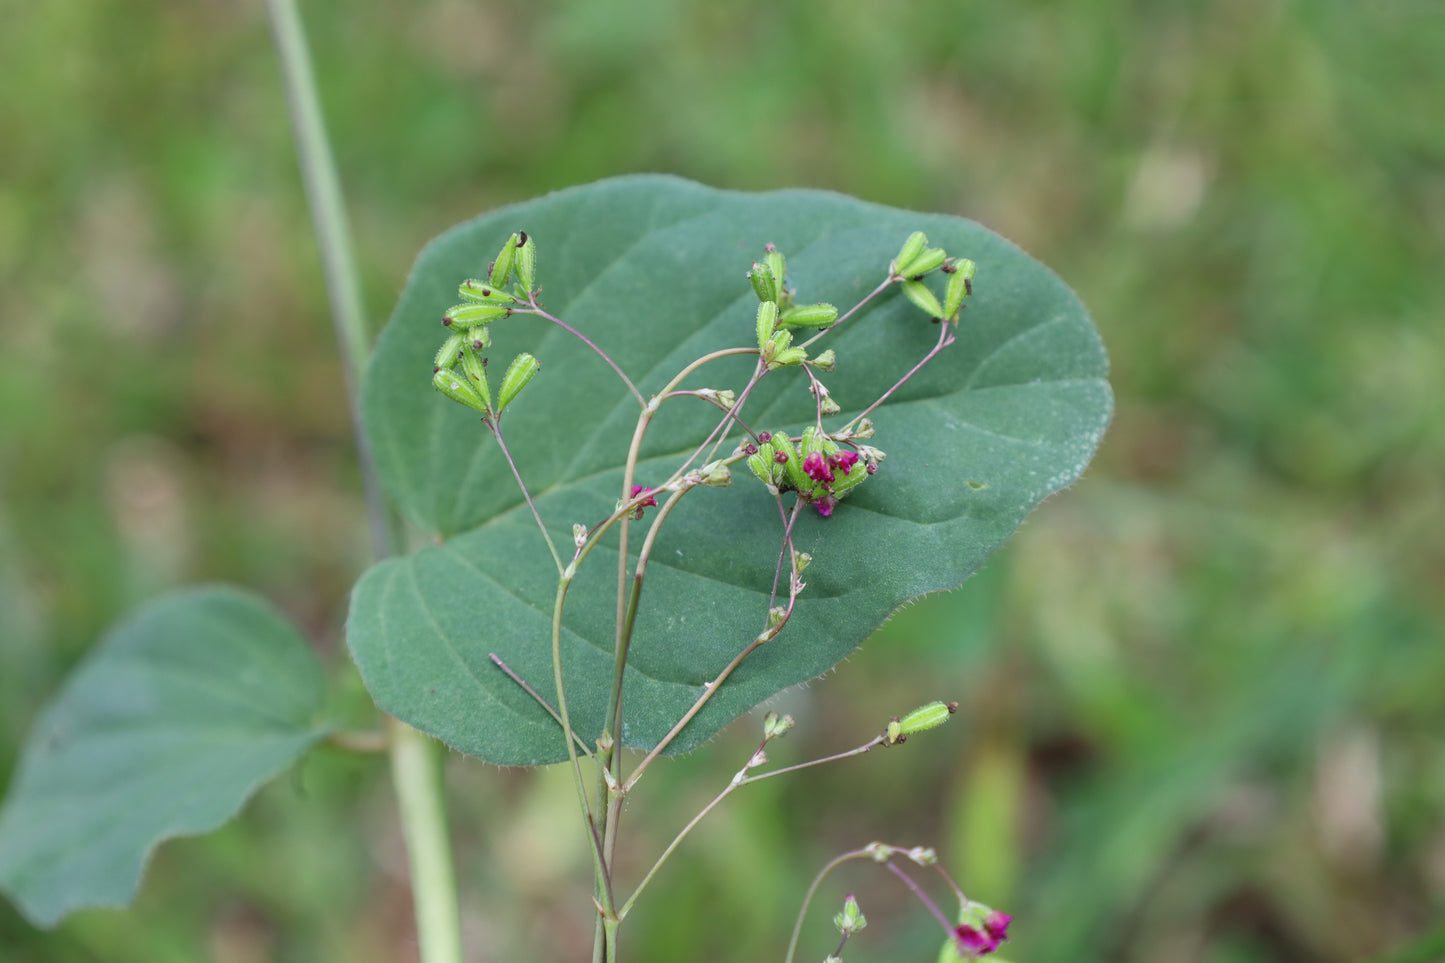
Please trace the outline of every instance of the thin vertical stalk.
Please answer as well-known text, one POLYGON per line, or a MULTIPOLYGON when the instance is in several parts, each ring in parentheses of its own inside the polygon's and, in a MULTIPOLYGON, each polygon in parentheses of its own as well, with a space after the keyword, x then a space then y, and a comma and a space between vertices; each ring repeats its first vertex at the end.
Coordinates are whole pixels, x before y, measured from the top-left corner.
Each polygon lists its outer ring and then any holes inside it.
MULTIPOLYGON (((370 341, 349 227, 334 159, 329 145, 304 32, 294 0, 266 0, 305 189, 321 258, 335 336, 342 356, 345 384, 359 461, 374 557, 389 556, 400 539, 401 523, 383 495, 361 427, 358 395, 370 341)), ((410 865, 422 963, 462 963, 459 914, 442 789, 442 767, 434 745, 425 735, 393 719, 388 726, 390 756, 410 865)))

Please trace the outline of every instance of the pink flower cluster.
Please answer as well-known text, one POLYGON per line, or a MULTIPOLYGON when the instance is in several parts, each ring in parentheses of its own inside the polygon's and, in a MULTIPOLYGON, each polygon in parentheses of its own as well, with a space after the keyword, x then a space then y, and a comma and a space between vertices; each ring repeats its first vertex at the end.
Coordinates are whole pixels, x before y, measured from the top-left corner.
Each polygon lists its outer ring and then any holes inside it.
POLYGON ((805 459, 803 465, 804 473, 816 481, 831 484, 835 479, 836 473, 841 472, 846 475, 861 457, 856 452, 840 451, 826 458, 819 452, 810 453, 805 459))
POLYGON ((982 922, 982 929, 965 924, 958 926, 953 933, 962 951, 979 956, 994 952, 1002 942, 1007 940, 1007 929, 1012 920, 1012 916, 995 910, 982 922))

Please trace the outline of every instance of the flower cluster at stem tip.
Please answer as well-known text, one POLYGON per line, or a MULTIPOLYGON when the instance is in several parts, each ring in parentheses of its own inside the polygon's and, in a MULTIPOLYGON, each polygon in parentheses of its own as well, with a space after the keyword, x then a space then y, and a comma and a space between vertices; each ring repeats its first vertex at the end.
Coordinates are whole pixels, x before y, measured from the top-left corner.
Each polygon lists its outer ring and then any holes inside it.
MULTIPOLYGON (((817 375, 836 370, 837 356, 832 349, 810 358, 806 347, 860 308, 868 298, 840 317, 837 307, 826 303, 800 304, 788 285, 785 255, 770 242, 747 274, 759 302, 755 324, 759 364, 755 378, 783 367, 803 368, 815 404, 816 420, 795 437, 786 430, 760 430, 736 449, 735 457, 745 457, 751 472, 775 495, 791 491, 825 517, 832 515, 839 501, 878 471, 886 453, 862 442, 873 437, 876 428, 866 415, 915 372, 911 373, 842 428, 830 431, 823 426, 823 417, 840 414, 842 409, 817 375), (792 342, 798 332, 812 332, 802 344, 792 342)), ((536 314, 536 242, 521 230, 506 240, 483 280, 469 278, 458 287, 464 302, 449 309, 441 320, 450 332, 434 358, 433 384, 441 393, 475 410, 494 428, 504 410, 541 367, 532 355, 522 352, 511 362, 494 396, 482 352, 491 345, 490 325, 519 311, 536 314)), ((976 271, 975 263, 930 246, 924 232, 913 232, 889 265, 886 280, 874 293, 898 283, 906 297, 936 321, 955 328, 976 271), (942 299, 923 279, 936 270, 947 279, 942 299)), ((657 505, 650 488, 633 486, 634 516, 640 519, 643 507, 657 505)), ((737 416, 735 394, 709 390, 694 393, 727 400, 727 409, 737 416)), ((924 362, 953 339, 947 330, 924 362)))

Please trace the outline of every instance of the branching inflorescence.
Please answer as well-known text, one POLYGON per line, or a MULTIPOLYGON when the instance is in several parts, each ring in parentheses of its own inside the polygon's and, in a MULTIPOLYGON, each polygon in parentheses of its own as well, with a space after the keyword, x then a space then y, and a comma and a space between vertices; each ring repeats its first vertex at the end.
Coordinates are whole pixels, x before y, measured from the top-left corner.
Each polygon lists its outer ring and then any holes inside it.
MULTIPOLYGON (((878 472, 886 453, 868 443, 877 431, 869 415, 952 342, 976 271, 975 263, 930 246, 922 231, 909 235, 878 285, 845 312, 827 303, 801 303, 789 287, 785 255, 771 243, 746 274, 758 299, 754 343, 710 352, 683 367, 661 390, 647 399, 605 351, 538 301, 536 240, 520 231, 505 242, 483 279, 465 279, 458 288, 461 301, 442 316, 449 333, 434 358, 433 385, 447 397, 478 412, 502 451, 556 563, 559 578, 552 622, 552 647, 556 708, 496 656, 492 661, 556 719, 563 732, 594 859, 599 928, 594 959, 616 961, 617 926, 661 865, 695 824, 740 785, 903 742, 907 734, 940 725, 957 706, 934 702, 889 723, 882 733, 855 749, 762 774, 751 771, 768 763, 764 746, 792 726, 792 719, 769 714, 762 744, 725 789, 682 829, 626 900, 615 895, 612 870, 622 799, 750 654, 779 635, 791 617, 811 556, 793 548, 792 533, 800 512, 809 505, 821 516, 832 516, 839 502, 878 472), (747 641, 663 738, 624 776, 616 743, 623 722, 622 681, 646 569, 660 527, 682 497, 695 488, 732 485, 731 466, 743 460, 776 503, 783 532, 774 581, 758 635, 747 641), (502 416, 541 368, 529 352, 516 355, 493 392, 485 351, 491 346, 490 325, 516 315, 534 315, 560 327, 586 344, 614 371, 641 408, 626 458, 618 502, 607 518, 573 526, 574 550, 569 561, 558 549, 506 445, 502 416), (614 677, 606 726, 592 749, 571 727, 561 661, 561 624, 568 588, 589 553, 615 526, 619 541, 614 677), (844 411, 819 376, 833 372, 839 360, 832 348, 811 356, 808 349, 894 286, 940 327, 935 345, 890 388, 838 427, 824 424, 844 411), (720 410, 721 419, 665 481, 650 487, 634 478, 645 431, 665 402, 680 397, 699 398, 720 410), (797 369, 813 401, 814 419, 800 434, 752 426, 743 415, 750 394, 765 377, 785 369, 797 369), (757 357, 750 378, 737 388, 683 388, 684 382, 711 361, 744 354, 757 357), (630 523, 644 520, 644 509, 657 508, 632 565, 628 550, 630 523), (589 796, 578 750, 597 767, 597 785, 589 796), (941 298, 925 278, 936 273, 945 277, 941 298), (734 428, 741 434, 731 451, 718 457, 734 428), (786 602, 779 601, 786 566, 786 602)), ((944 925, 951 947, 965 959, 991 952, 1004 937, 1002 913, 985 917, 960 893, 960 923, 955 926, 905 877, 944 925)), ((851 896, 838 924, 845 941, 864 921, 851 896)), ((867 855, 884 864, 896 849, 875 845, 835 861, 867 855)))

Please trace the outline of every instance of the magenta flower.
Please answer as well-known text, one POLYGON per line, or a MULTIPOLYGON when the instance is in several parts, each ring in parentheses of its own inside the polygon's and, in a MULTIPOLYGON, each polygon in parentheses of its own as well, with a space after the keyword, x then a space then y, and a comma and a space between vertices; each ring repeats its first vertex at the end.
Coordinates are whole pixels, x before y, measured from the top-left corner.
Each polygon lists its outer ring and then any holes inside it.
POLYGON ((963 951, 973 955, 981 955, 993 952, 997 947, 998 943, 987 933, 966 924, 957 927, 954 932, 954 937, 963 951))
POLYGON ((803 467, 805 474, 816 481, 831 484, 834 479, 833 470, 827 465, 822 454, 818 452, 813 452, 805 457, 803 467))
MULTIPOLYGON (((633 485, 631 497, 634 499, 641 494, 650 493, 653 489, 640 485, 633 485)), ((656 502, 655 497, 649 495, 649 497, 640 503, 638 507, 652 506, 656 506, 656 502)))
POLYGON ((832 455, 828 460, 828 464, 836 471, 846 474, 851 470, 858 461, 860 457, 856 452, 848 451, 840 451, 832 455))
POLYGON ((817 499, 813 503, 820 516, 827 517, 831 515, 838 502, 836 498, 830 495, 826 495, 817 499))
POLYGON ((999 943, 1007 941, 1008 937, 1007 932, 1008 927, 1012 920, 1010 915, 994 910, 984 921, 984 927, 988 934, 995 942, 995 946, 999 943))

